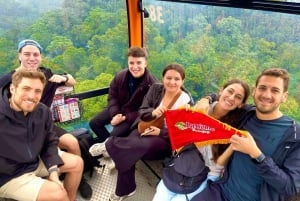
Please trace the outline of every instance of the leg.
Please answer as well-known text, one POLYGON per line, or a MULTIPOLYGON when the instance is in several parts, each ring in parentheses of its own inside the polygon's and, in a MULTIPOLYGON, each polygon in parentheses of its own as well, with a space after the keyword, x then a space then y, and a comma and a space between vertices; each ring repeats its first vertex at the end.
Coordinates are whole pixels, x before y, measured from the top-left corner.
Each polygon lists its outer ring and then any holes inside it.
POLYGON ((109 137, 110 134, 109 133, 105 127, 105 125, 110 123, 111 119, 110 115, 107 108, 104 108, 103 110, 92 119, 91 119, 89 123, 90 127, 97 136, 99 140, 99 142, 101 142, 105 141, 105 139, 109 137))
POLYGON ((135 179, 135 163, 139 160, 147 156, 147 158, 156 159, 160 158, 161 154, 170 150, 170 146, 168 142, 160 137, 154 136, 141 137, 136 128, 130 134, 128 137, 110 137, 105 144, 107 151, 111 157, 114 161, 118 172, 118 177, 116 191, 116 195, 121 196, 130 194, 136 188, 135 179))
MULTIPOLYGON (((76 137, 69 133, 63 129, 57 126, 54 126, 54 129, 57 134, 59 137, 59 142, 58 147, 63 150, 65 150, 69 153, 71 153, 77 155, 77 156, 81 156, 81 152, 80 150, 79 143, 76 137)), ((92 189, 84 177, 82 177, 79 188, 80 193, 83 198, 87 198, 88 199, 92 197, 92 193, 93 193, 92 189)))
POLYGON ((215 181, 220 178, 218 176, 214 176, 210 175, 206 178, 206 180, 202 182, 200 186, 195 191, 188 194, 178 194, 180 193, 175 194, 171 200, 172 201, 185 201, 187 196, 190 201, 195 195, 196 195, 203 191, 207 186, 207 182, 208 180, 215 181))
POLYGON ((131 124, 125 121, 113 127, 113 129, 110 134, 110 136, 123 137, 127 137, 130 133, 131 124))
POLYGON ((41 160, 38 167, 35 171, 24 174, 11 180, 2 186, 0 188, 0 197, 14 199, 14 200, 33 201, 69 201, 68 195, 66 189, 62 188, 57 184, 51 181, 41 178, 48 176, 48 172, 41 160))
POLYGON ((58 147, 63 150, 65 150, 70 153, 80 156, 81 155, 80 151, 80 147, 79 146, 78 141, 73 135, 69 133, 65 133, 65 134, 60 136, 59 138, 59 142, 58 147))
POLYGON ((62 155, 62 159, 64 163, 64 165, 60 167, 60 171, 63 173, 67 173, 66 174, 64 181, 64 186, 68 194, 68 196, 71 201, 74 200, 75 200, 78 187, 79 186, 82 175, 83 169, 83 162, 81 158, 79 156, 64 152, 62 155))
POLYGON ((117 182, 116 191, 115 190, 116 195, 121 196, 127 195, 131 193, 136 190, 135 175, 135 166, 132 166, 128 171, 124 172, 118 172, 117 182))
POLYGON ((162 180, 161 180, 157 186, 155 195, 154 196, 152 201, 171 201, 172 199, 172 198, 177 194, 173 192, 168 189, 164 184, 162 180))

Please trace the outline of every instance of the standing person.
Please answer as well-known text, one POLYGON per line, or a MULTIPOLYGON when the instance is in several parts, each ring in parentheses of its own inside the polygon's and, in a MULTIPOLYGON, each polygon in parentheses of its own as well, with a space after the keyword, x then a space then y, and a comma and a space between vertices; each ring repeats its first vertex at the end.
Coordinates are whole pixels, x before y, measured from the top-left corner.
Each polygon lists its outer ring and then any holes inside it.
POLYGON ((0 197, 23 201, 35 200, 40 201, 57 201, 63 200, 70 201, 74 201, 76 197, 77 189, 79 185, 83 169, 83 161, 79 156, 65 152, 58 153, 58 149, 57 145, 58 141, 57 135, 53 131, 52 115, 48 108, 40 102, 43 90, 46 83, 46 79, 43 73, 38 71, 17 70, 13 75, 11 85, 0 89, 1 93, 0 100, 0 134, 1 138, 0 143, 0 197), (63 184, 59 181, 58 172, 66 173, 63 184))
POLYGON ((299 193, 300 183, 300 127, 293 119, 283 114, 280 110, 280 105, 286 101, 288 94, 289 77, 288 73, 285 69, 277 68, 270 68, 263 71, 257 78, 255 87, 252 94, 256 108, 255 110, 249 110, 246 115, 241 124, 241 128, 251 133, 246 137, 241 137, 234 134, 231 138, 231 146, 234 152, 228 164, 223 178, 216 182, 211 183, 200 193, 193 198, 192 201, 270 201, 283 201, 299 193))
MULTIPOLYGON (((48 68, 43 67, 39 67, 42 61, 42 48, 38 42, 28 39, 26 39, 21 41, 18 45, 18 58, 20 63, 19 67, 7 74, 0 77, 0 87, 6 86, 11 83, 12 75, 15 72, 19 70, 30 70, 39 71, 43 72, 46 77, 47 81, 46 85, 41 98, 41 102, 50 108, 51 104, 52 104, 56 89, 60 86, 66 85, 69 86, 74 86, 76 82, 73 77, 69 74, 62 74, 64 75, 55 74, 48 68)), ((53 124, 53 128, 59 138, 58 147, 70 153, 75 154, 79 156, 81 155, 80 149, 78 141, 72 134, 61 128, 53 124)), ((80 184, 79 189, 81 196, 88 199, 92 197, 92 190, 90 186, 83 177, 80 184)))
POLYGON ((108 98, 108 106, 104 109, 92 119, 91 119, 89 124, 91 128, 98 137, 99 142, 103 142, 110 136, 116 136, 123 137, 128 136, 131 126, 138 116, 138 109, 142 102, 149 88, 153 83, 157 82, 156 78, 151 74, 147 68, 147 61, 148 57, 147 53, 144 48, 136 47, 132 47, 128 49, 127 58, 128 56, 128 68, 123 70, 116 75, 110 84, 108 98), (108 124, 111 124, 113 128, 110 134, 104 126, 108 124))
MULTIPOLYGON (((203 190, 206 186, 208 180, 215 181, 219 179, 224 169, 224 166, 227 162, 232 153, 231 146, 225 145, 209 145, 207 146, 199 147, 198 149, 202 155, 206 165, 210 170, 206 180, 202 182, 198 189, 191 193, 187 194, 180 194, 172 191, 164 184, 164 180, 161 180, 158 185, 154 196, 153 201, 183 201, 190 200, 194 196, 203 190)), ((240 110, 246 102, 248 97, 250 93, 250 89, 248 85, 244 82, 238 79, 232 79, 224 84, 219 92, 219 96, 218 100, 211 104, 209 109, 208 114, 216 119, 217 119, 232 126, 236 126, 239 119, 238 118, 240 110)), ((198 104, 194 107, 197 109, 198 104)))
MULTIPOLYGON (((136 189, 135 176, 135 165, 137 161, 141 159, 154 160, 162 159, 171 153, 171 149, 166 126, 160 129, 159 127, 152 126, 145 131, 150 131, 146 136, 142 136, 138 131, 138 129, 133 130, 128 137, 119 137, 113 136, 109 138, 105 144, 108 153, 111 157, 115 164, 118 174, 116 190, 109 198, 110 201, 118 201, 134 194, 136 189)), ((162 115, 167 110, 167 106, 172 102, 174 102, 170 109, 175 109, 186 104, 190 104, 193 102, 191 97, 187 91, 183 87, 185 76, 184 68, 178 64, 169 64, 164 69, 162 75, 163 76, 162 80, 163 84, 156 83, 152 85, 144 99, 139 111, 140 113, 140 118, 145 121, 157 118, 162 115)))

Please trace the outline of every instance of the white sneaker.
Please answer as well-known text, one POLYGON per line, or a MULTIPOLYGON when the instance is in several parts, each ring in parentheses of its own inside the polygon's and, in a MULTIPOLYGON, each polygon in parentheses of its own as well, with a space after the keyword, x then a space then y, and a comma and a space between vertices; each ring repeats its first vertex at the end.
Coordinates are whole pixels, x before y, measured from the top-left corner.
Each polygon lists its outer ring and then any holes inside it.
POLYGON ((114 168, 115 170, 115 164, 113 160, 111 158, 108 163, 107 162, 106 166, 111 172, 114 168))
POLYGON ((121 201, 129 197, 133 196, 136 192, 136 190, 134 190, 134 191, 127 195, 121 196, 119 196, 114 193, 110 195, 109 201, 121 201))
POLYGON ((107 151, 105 146, 105 142, 101 143, 97 143, 92 145, 89 149, 89 151, 92 156, 96 156, 103 155, 105 157, 109 157, 109 155, 107 151))

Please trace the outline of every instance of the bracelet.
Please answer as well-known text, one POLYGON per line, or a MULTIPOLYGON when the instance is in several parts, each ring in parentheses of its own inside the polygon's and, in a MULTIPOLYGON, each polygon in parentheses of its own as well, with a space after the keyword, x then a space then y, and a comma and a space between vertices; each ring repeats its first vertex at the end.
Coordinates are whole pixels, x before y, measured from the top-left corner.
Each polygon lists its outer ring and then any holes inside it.
POLYGON ((52 167, 48 169, 49 176, 52 172, 56 172, 59 173, 59 168, 57 167, 52 167))

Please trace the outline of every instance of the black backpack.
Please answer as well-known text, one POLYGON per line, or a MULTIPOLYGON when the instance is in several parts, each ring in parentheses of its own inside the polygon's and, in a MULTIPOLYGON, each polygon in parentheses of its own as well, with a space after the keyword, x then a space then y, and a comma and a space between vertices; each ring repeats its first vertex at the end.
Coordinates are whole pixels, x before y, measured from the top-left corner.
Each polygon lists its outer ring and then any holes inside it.
POLYGON ((87 172, 89 172, 89 176, 92 177, 94 171, 94 167, 102 167, 102 166, 98 160, 97 157, 93 157, 89 152, 89 149, 94 142, 94 141, 88 129, 83 128, 79 128, 71 132, 78 140, 81 152, 81 156, 84 162, 84 173, 87 172))
POLYGON ((183 148, 177 153, 173 154, 171 158, 164 159, 164 163, 165 167, 163 169, 162 179, 166 187, 170 190, 176 193, 185 194, 191 193, 196 190, 207 177, 209 169, 205 164, 205 162, 201 154, 198 150, 194 143, 187 145, 183 148))

